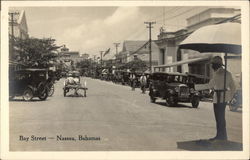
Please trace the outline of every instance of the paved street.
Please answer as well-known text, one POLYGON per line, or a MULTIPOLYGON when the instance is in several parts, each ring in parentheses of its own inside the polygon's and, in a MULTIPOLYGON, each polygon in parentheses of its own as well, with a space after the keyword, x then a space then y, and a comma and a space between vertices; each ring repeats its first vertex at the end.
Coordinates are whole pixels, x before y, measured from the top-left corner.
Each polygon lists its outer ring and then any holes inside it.
MULTIPOLYGON (((157 150, 161 151, 188 150, 178 147, 178 143, 202 139, 210 138, 215 135, 215 123, 212 106, 212 103, 202 102, 198 109, 190 108, 191 104, 181 104, 177 107, 166 107, 163 100, 157 100, 156 104, 150 103, 148 94, 141 94, 139 89, 132 91, 128 86, 124 86, 96 79, 86 78, 88 89, 87 93, 87 97, 72 97, 74 96, 63 97, 63 79, 56 83, 55 88, 56 90, 54 95, 45 101, 39 101, 25 102, 18 100, 10 102, 10 150, 13 151, 142 151, 157 150), (64 137, 74 137, 76 140, 58 140, 59 136, 64 137), (88 140, 78 140, 79 135, 86 137, 95 137, 94 139, 88 140), (36 141, 31 141, 31 135, 38 137, 46 137, 36 141), (24 139, 20 140, 20 136, 29 137, 27 143, 24 139)), ((232 112, 227 108, 226 114, 228 134, 229 140, 240 144, 242 140, 242 112, 232 112)))

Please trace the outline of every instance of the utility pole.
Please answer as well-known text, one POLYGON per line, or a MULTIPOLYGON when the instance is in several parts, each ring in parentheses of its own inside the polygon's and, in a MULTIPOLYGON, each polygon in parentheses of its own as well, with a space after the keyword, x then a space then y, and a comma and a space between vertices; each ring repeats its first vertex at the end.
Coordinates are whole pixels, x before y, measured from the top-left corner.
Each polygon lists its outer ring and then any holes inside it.
POLYGON ((100 58, 101 68, 102 70, 102 56, 104 51, 100 51, 100 58))
POLYGON ((118 48, 120 44, 121 43, 114 43, 114 44, 116 48, 116 56, 118 53, 118 48))
POLYGON ((151 28, 153 28, 153 26, 151 26, 157 22, 144 22, 144 24, 148 24, 147 28, 149 28, 149 66, 150 64, 149 70, 151 74, 152 72, 152 56, 151 43, 152 39, 151 41, 151 28))
POLYGON ((118 48, 120 44, 121 43, 114 43, 114 44, 116 48, 116 53, 115 58, 116 56, 115 60, 115 64, 117 67, 117 58, 118 52, 118 48))
POLYGON ((11 18, 10 17, 11 31, 11 45, 10 58, 12 59, 13 58, 14 46, 14 22, 15 24, 14 19, 14 15, 18 15, 20 13, 16 12, 11 12, 13 13, 9 13, 9 14, 11 18))

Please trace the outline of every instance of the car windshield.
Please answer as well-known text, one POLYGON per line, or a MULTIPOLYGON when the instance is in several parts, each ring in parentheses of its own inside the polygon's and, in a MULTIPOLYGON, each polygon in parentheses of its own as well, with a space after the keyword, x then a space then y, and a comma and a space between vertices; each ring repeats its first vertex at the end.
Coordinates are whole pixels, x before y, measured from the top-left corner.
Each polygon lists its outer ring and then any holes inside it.
POLYGON ((168 82, 171 82, 169 83, 173 82, 186 83, 187 79, 187 77, 179 75, 169 75, 168 78, 168 82))

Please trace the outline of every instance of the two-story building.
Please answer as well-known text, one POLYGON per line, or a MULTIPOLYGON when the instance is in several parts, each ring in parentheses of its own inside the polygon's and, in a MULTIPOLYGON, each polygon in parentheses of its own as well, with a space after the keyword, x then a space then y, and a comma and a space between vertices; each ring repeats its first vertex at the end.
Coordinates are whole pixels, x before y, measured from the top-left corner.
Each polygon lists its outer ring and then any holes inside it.
MULTIPOLYGON (((211 71, 209 66, 209 62, 212 56, 218 55, 223 57, 223 54, 221 53, 216 54, 212 53, 201 54, 198 52, 190 50, 178 50, 178 45, 187 37, 194 31, 204 26, 215 24, 219 22, 225 21, 232 17, 237 16, 240 12, 240 10, 233 8, 211 8, 206 10, 191 17, 187 18, 187 27, 183 29, 173 32, 166 32, 162 31, 158 36, 158 40, 156 42, 160 49, 159 58, 159 65, 154 67, 154 71, 176 72, 176 71, 185 73, 186 72, 202 75, 209 77, 211 76, 211 71)), ((238 75, 240 71, 235 69, 235 65, 240 64, 241 60, 239 59, 232 59, 228 61, 229 65, 228 70, 238 75)), ((240 23, 240 20, 235 20, 236 23, 240 23)))
POLYGON ((59 60, 63 62, 66 66, 71 67, 71 66, 75 66, 77 62, 79 62, 83 60, 83 57, 81 57, 79 52, 77 51, 69 51, 69 49, 65 47, 65 44, 63 48, 62 48, 60 53, 59 54, 59 60))
MULTIPOLYGON (((125 64, 133 60, 135 55, 137 55, 137 58, 141 59, 143 62, 144 60, 149 67, 149 45, 148 41, 131 41, 127 40, 123 42, 123 46, 122 51, 117 54, 116 57, 117 62, 125 64)), ((153 40, 151 44, 152 65, 158 65, 159 57, 159 52, 160 52, 159 48, 153 40)))

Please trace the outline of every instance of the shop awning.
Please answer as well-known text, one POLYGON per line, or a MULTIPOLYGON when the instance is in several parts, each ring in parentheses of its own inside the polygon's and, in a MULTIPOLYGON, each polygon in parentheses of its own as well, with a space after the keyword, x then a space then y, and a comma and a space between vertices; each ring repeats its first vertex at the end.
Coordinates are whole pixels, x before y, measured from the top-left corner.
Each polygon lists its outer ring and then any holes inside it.
POLYGON ((208 60, 211 58, 210 56, 208 57, 202 57, 190 59, 184 60, 183 61, 179 61, 168 64, 163 65, 153 66, 155 68, 167 68, 175 66, 183 65, 184 64, 188 64, 201 61, 208 60))

